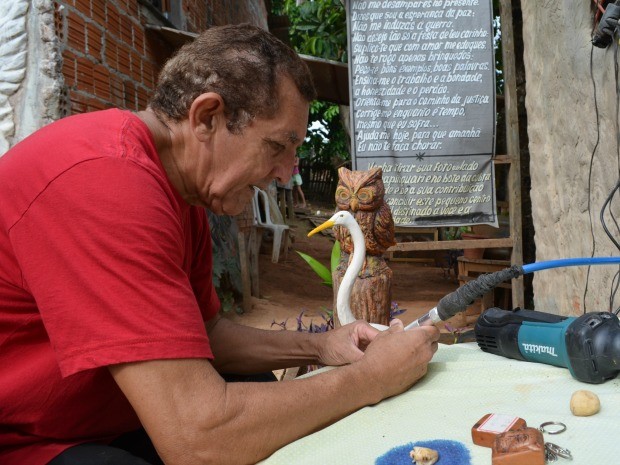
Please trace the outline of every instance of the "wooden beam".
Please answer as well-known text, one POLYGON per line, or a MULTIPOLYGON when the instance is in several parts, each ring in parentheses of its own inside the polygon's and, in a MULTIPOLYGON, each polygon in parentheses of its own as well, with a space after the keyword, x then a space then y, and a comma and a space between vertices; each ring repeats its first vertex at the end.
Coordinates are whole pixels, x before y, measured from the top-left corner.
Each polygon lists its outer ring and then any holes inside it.
POLYGON ((458 249, 481 248, 508 248, 513 247, 513 241, 511 237, 507 238, 479 239, 465 240, 443 241, 435 242, 431 241, 407 242, 399 243, 387 249, 387 252, 427 251, 432 250, 447 250, 458 249))
POLYGON ((497 156, 493 157, 493 161, 496 165, 501 164, 511 164, 513 160, 511 156, 507 155, 495 155, 497 156))
MULTIPOLYGON (((522 235, 522 227, 521 178, 519 130, 514 36, 512 10, 512 0, 500 0, 500 10, 504 74, 504 85, 506 124, 507 149, 511 162, 508 179, 509 210, 510 220, 510 234, 513 241, 511 263, 519 265, 523 264, 522 235)), ((524 307, 524 295, 523 278, 521 277, 512 281, 512 301, 514 307, 524 307)))

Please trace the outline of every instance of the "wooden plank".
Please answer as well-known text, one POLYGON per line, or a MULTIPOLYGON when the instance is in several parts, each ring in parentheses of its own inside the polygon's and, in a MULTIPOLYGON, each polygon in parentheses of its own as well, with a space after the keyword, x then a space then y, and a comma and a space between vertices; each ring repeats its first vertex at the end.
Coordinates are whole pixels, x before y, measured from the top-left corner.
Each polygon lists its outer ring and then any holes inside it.
POLYGON ((400 226, 396 225, 394 228, 395 235, 403 234, 416 235, 421 235, 428 234, 433 236, 433 240, 437 241, 439 238, 439 229, 436 227, 414 227, 400 226))
POLYGON ((506 260, 489 259, 479 258, 474 258, 458 257, 457 261, 465 267, 468 267, 474 269, 474 271, 483 271, 485 272, 494 271, 490 268, 503 268, 508 267, 511 265, 510 261, 506 260))
MULTIPOLYGON (((477 276, 472 276, 460 275, 456 278, 461 282, 468 282, 477 279, 477 276)), ((496 288, 511 289, 512 287, 510 283, 501 283, 497 285, 494 287, 496 288)))
MULTIPOLYGON (((502 30, 502 44, 504 72, 504 83, 506 123, 507 150, 512 160, 509 171, 508 186, 510 226, 510 235, 513 241, 511 263, 519 265, 523 264, 522 233, 521 173, 518 110, 515 55, 512 9, 512 0, 500 0, 500 14, 502 30)), ((524 307, 524 295, 523 278, 521 277, 512 281, 512 306, 524 307)))
MULTIPOLYGON (((395 235, 398 239, 398 235, 417 236, 422 236, 417 240, 411 237, 415 242, 422 241, 439 241, 439 227, 419 227, 395 226, 394 229, 395 235)), ((426 263, 435 264, 435 258, 425 257, 394 256, 394 253, 399 251, 390 250, 386 252, 386 257, 389 261, 398 262, 409 262, 426 263)), ((406 242, 398 242, 401 244, 406 242)))
POLYGON ((511 156, 507 155, 497 155, 493 158, 493 162, 497 165, 502 164, 511 164, 513 160, 511 156))
POLYGON ((493 239, 461 240, 449 241, 440 241, 434 242, 430 241, 410 242, 399 243, 387 249, 388 252, 392 252, 442 250, 462 249, 471 248, 507 248, 512 247, 512 238, 495 238, 493 239))

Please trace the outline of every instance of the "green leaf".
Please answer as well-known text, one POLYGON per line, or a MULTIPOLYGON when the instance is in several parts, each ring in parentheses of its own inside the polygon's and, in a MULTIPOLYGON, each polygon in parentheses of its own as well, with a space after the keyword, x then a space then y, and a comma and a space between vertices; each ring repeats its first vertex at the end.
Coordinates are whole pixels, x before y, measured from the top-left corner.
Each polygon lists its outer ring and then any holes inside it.
POLYGON ((314 258, 300 251, 296 251, 309 265, 316 274, 322 279, 324 284, 332 286, 332 276, 330 270, 324 265, 314 258))
POLYGON ((340 254, 341 250, 340 243, 339 241, 335 241, 331 254, 331 269, 332 273, 334 272, 339 264, 340 260, 340 254))
MULTIPOLYGON (((348 58, 347 45, 346 11, 341 0, 321 0, 307 1, 298 6, 296 0, 275 0, 274 8, 284 9, 292 25, 289 31, 291 43, 297 52, 346 63, 348 58)), ((318 170, 325 169, 337 176, 335 167, 350 159, 350 138, 344 128, 338 105, 326 102, 313 102, 310 111, 309 128, 318 121, 320 130, 309 130, 301 151, 306 154, 306 165, 318 170)))

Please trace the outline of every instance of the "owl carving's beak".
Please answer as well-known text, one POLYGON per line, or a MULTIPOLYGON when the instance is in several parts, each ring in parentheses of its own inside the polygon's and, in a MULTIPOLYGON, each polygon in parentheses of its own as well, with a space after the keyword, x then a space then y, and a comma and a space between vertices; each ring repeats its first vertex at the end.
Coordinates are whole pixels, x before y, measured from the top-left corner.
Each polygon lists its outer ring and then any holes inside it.
POLYGON ((350 209, 352 212, 356 212, 358 210, 359 204, 358 200, 356 196, 353 196, 351 199, 350 205, 350 209))

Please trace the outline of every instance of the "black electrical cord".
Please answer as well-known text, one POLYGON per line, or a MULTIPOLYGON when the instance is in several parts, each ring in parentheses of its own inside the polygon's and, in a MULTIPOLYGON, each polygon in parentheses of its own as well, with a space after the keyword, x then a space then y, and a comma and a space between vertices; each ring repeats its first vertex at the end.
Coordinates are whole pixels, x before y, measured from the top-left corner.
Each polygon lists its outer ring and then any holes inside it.
MULTIPOLYGON (((616 227, 616 231, 620 234, 620 228, 611 208, 611 202, 615 193, 620 187, 620 122, 619 118, 620 106, 620 98, 618 72, 618 43, 616 39, 618 29, 616 28, 613 35, 614 39, 614 52, 616 103, 616 130, 617 152, 617 164, 619 172, 618 181, 615 187, 609 195, 601 210, 600 218, 604 230, 608 237, 620 251, 620 246, 608 229, 604 217, 604 212, 607 205, 609 213, 616 227)), ((609 312, 613 311, 615 298, 620 282, 620 267, 619 271, 615 274, 611 284, 609 312), (615 285, 617 275, 619 279, 615 285)), ((617 6, 618 1, 614 2, 617 6)))
MULTIPOLYGON (((615 193, 620 189, 620 121, 618 117, 620 110, 619 74, 618 55, 617 28, 614 28, 611 34, 611 40, 614 44, 614 69, 616 100, 616 132, 618 159, 619 180, 608 196, 603 206, 600 211, 599 218, 602 226, 606 234, 619 251, 620 245, 608 228, 605 219, 605 209, 609 207, 609 213, 614 223, 619 234, 620 234, 620 228, 611 208, 611 202, 615 193)), ((590 59, 590 71, 593 87, 595 112, 596 116, 597 138, 590 158, 588 182, 588 212, 590 223, 590 232, 592 240, 592 248, 591 257, 594 257, 596 250, 596 242, 594 234, 591 204, 593 167, 594 157, 600 141, 600 122, 596 88, 596 83, 593 72, 593 55, 594 43, 591 48, 590 59)), ((609 310, 613 311, 615 297, 620 285, 620 268, 612 280, 610 295, 610 301, 609 310)), ((586 274, 586 282, 583 295, 583 312, 587 314, 587 307, 586 300, 591 269, 589 265, 586 274)), ((616 0, 615 5, 620 5, 620 0, 616 0)), ((620 311, 620 307, 616 310, 620 311)))
MULTIPOLYGON (((600 213, 600 220, 603 228, 606 234, 620 252, 620 243, 614 238, 612 234, 609 230, 606 222, 604 216, 605 210, 611 202, 615 194, 620 188, 620 180, 619 180, 608 196, 604 203, 600 213)), ((620 229, 614 215, 611 211, 611 207, 610 206, 609 211, 619 232, 620 232, 620 229)))
POLYGON ((612 281, 612 291, 610 296, 609 307, 611 313, 613 311, 617 316, 620 311, 620 307, 616 308, 614 312, 613 308, 615 297, 620 286, 620 269, 614 276, 613 280, 612 281))
MULTIPOLYGON (((588 180, 588 214, 590 222, 590 230, 592 245, 591 257, 595 257, 596 245, 592 215, 591 201, 592 187, 592 179, 594 160, 595 154, 600 142, 600 120, 597 95, 596 82, 593 71, 593 58, 594 44, 591 45, 590 60, 590 74, 593 86, 594 104, 595 110, 597 135, 596 142, 591 154, 590 158, 588 180)), ((586 298, 588 290, 589 276, 590 276, 591 266, 588 266, 586 272, 586 280, 583 297, 582 302, 583 300, 584 315, 586 312, 586 298)))
MULTIPOLYGON (((611 209, 610 205, 614 195, 620 190, 620 179, 607 198, 601 210, 600 219, 602 226, 609 239, 613 242, 616 247, 620 250, 620 245, 609 230, 604 217, 605 210, 609 205, 609 213, 616 227, 616 230, 620 232, 620 227, 611 209)), ((619 271, 615 274, 611 284, 609 307, 609 311, 618 314, 620 307, 614 311, 614 303, 620 282, 620 267, 619 271)))

